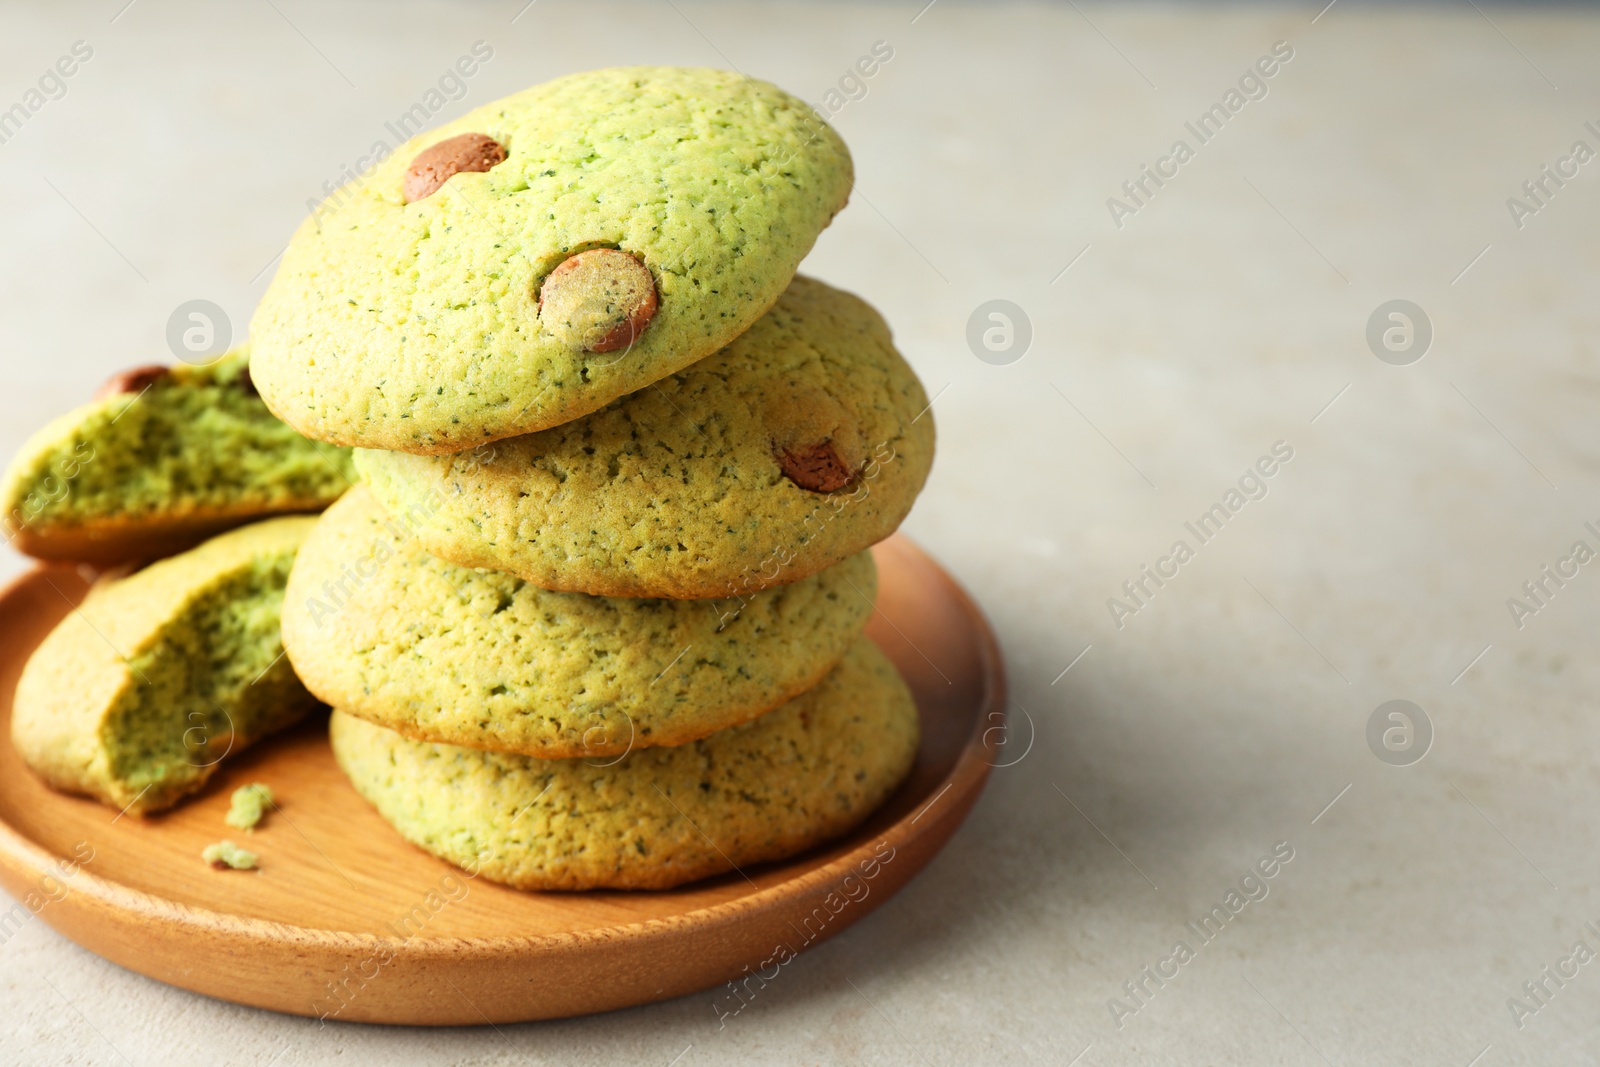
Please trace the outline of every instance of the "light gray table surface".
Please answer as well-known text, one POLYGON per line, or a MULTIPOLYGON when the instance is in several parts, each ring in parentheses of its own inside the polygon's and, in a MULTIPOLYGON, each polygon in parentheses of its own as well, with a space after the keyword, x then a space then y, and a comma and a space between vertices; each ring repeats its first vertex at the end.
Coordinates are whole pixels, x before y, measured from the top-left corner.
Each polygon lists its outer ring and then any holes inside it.
POLYGON ((752 1006, 720 1028, 712 994, 568 1022, 441 1031, 316 1024, 192 996, 109 965, 34 921, 0 946, 0 1062, 55 1064, 962 1063, 1568 1065, 1600 1060, 1600 965, 1572 958, 1575 942, 1599 951, 1600 727, 1594 718, 1600 567, 1561 563, 1600 526, 1600 161, 1576 163, 1574 141, 1600 151, 1600 19, 1593 10, 1475 5, 1062 6, 661 4, 222 4, 108 0, 91 4, 13 3, 0 10, 0 109, 16 101, 79 40, 93 55, 0 149, 0 454, 125 365, 167 358, 167 316, 187 299, 215 300, 241 335, 277 254, 308 203, 480 39, 494 54, 439 119, 563 72, 645 61, 726 66, 773 80, 829 110, 856 155, 859 186, 804 268, 877 304, 936 400, 940 458, 906 529, 964 582, 990 614, 1008 657, 1018 762, 998 770, 969 822, 927 872, 865 922, 803 956, 752 1006), (1425 356, 1404 366, 1380 361, 1365 336, 1373 311, 1394 298, 1419 305, 1434 335, 1425 356), (993 298, 1020 306, 1032 336, 1020 360, 986 363, 967 342, 969 318, 993 298), (1281 41, 1292 53, 1204 144, 1188 128, 1281 41), (1416 703, 1432 746, 1368 743, 1374 709, 1395 698, 1416 703), (828 93, 881 40, 894 54, 852 99, 828 93), (1274 847, 1294 857, 1233 902, 1226 897, 1274 847), (1205 542, 1186 527, 1218 502, 1240 505, 1205 542), (1533 602, 1521 590, 1548 565, 1577 571, 1533 602), (1149 564, 1171 575, 1134 602, 1122 590, 1149 564), (1134 202, 1121 190, 1147 163, 1169 171, 1134 202), (1259 484, 1243 475, 1275 446, 1293 456, 1259 484), (1208 941, 1191 927, 1216 904, 1230 920, 1208 941), (1194 158, 1161 164, 1181 138, 1194 158), (1161 564, 1181 539, 1193 558, 1161 564))

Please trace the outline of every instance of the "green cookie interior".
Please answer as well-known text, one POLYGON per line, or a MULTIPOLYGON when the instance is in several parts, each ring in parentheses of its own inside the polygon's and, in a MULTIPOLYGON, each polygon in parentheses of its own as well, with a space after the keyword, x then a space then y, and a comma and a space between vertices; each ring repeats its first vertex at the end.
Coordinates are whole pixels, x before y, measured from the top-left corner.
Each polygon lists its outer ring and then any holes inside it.
POLYGON ((27 441, 0 480, 0 517, 17 548, 44 558, 111 563, 161 553, 144 548, 152 538, 188 533, 198 537, 241 522, 278 513, 320 510, 342 493, 354 478, 350 451, 306 439, 272 415, 247 382, 248 351, 241 348, 204 367, 179 365, 146 390, 98 399, 50 422, 27 441))
POLYGON ((298 719, 315 705, 283 655, 278 622, 285 586, 297 546, 316 520, 294 517, 270 520, 232 532, 124 578, 102 578, 82 604, 56 627, 30 659, 19 683, 13 716, 13 738, 24 760, 57 788, 93 795, 117 807, 138 813, 161 810, 202 786, 223 758, 298 719))

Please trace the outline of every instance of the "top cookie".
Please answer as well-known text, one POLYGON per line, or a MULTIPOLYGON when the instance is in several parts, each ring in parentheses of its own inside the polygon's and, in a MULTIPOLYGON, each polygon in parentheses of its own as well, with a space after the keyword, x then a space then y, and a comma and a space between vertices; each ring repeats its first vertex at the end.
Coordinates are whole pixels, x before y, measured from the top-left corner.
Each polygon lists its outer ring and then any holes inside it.
POLYGON ((710 69, 641 67, 604 70, 562 78, 495 102, 407 143, 366 176, 335 194, 297 231, 252 322, 252 378, 274 413, 307 436, 338 444, 434 455, 571 421, 708 355, 746 330, 776 301, 820 232, 848 199, 853 173, 846 146, 806 103, 766 83, 710 69))

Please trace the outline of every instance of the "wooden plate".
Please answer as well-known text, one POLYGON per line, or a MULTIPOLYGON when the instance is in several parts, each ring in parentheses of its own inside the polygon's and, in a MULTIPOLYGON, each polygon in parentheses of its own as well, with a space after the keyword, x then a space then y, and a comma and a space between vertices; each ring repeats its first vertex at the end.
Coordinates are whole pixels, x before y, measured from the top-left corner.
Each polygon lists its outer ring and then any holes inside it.
MULTIPOLYGON (((746 998, 777 977, 791 955, 841 931, 877 907, 929 862, 962 821, 980 792, 1002 737, 1005 686, 999 652, 980 612, 943 569, 902 537, 875 549, 881 572, 879 601, 868 632, 897 665, 917 696, 924 737, 912 778, 866 825, 845 840, 801 857, 666 892, 523 893, 473 878, 407 844, 355 793, 334 763, 319 719, 225 762, 206 791, 169 814, 143 819, 48 790, 20 761, 8 741, 12 694, 27 655, 86 592, 86 576, 68 567, 40 567, 20 577, 0 597, 0 883, 36 916, 87 948, 140 974, 210 996, 293 1014, 399 1024, 479 1024, 571 1016, 651 1002, 741 979, 746 998), (222 823, 232 788, 257 779, 275 787, 282 808, 248 837, 222 823), (258 872, 214 871, 199 859, 202 847, 227 836, 261 854, 258 872)), ((735 1012, 742 1001, 728 986, 707 994, 721 1011, 735 1012)), ((28 918, 0 910, 0 938, 28 918)))

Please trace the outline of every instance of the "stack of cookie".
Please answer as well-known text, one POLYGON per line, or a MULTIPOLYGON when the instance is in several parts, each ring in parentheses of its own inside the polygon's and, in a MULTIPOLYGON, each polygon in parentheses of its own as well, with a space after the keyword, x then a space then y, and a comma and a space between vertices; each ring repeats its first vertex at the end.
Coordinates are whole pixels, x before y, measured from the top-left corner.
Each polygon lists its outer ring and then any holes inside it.
POLYGON ((490 104, 404 147, 355 187, 344 189, 296 234, 252 324, 251 379, 277 416, 311 439, 355 448, 361 482, 325 514, 299 551, 283 606, 283 644, 306 687, 331 705, 334 754, 358 790, 414 844, 495 880, 527 889, 662 888, 800 851, 859 824, 909 772, 918 742, 917 713, 904 682, 863 634, 876 587, 869 547, 896 529, 925 481, 934 448, 927 398, 878 315, 861 300, 794 272, 849 193, 852 167, 845 146, 806 104, 767 84, 712 69, 631 68, 571 76, 490 104))

